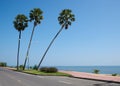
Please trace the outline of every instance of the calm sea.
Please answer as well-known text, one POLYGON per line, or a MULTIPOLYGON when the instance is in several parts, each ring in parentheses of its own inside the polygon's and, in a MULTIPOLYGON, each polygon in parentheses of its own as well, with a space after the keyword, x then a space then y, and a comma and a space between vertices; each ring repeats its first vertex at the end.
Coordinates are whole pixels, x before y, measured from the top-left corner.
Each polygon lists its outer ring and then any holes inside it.
POLYGON ((60 70, 67 70, 72 71, 85 72, 92 73, 95 69, 100 70, 100 73, 103 74, 111 74, 115 73, 120 74, 120 66, 58 66, 56 67, 60 70))

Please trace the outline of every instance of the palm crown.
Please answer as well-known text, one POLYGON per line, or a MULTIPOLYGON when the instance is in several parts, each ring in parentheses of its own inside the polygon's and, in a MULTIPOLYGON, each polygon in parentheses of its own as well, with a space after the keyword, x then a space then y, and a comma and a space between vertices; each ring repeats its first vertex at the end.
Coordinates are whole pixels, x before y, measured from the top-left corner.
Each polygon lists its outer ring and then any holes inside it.
POLYGON ((72 22, 75 21, 75 17, 73 13, 72 15, 72 11, 69 9, 64 9, 59 15, 58 20, 60 25, 62 25, 62 26, 66 28, 64 29, 68 29, 68 26, 71 25, 72 22))
POLYGON ((29 18, 30 16, 30 21, 34 21, 34 25, 36 26, 36 25, 41 23, 41 21, 43 18, 42 13, 44 12, 40 11, 42 10, 38 8, 34 8, 34 9, 30 11, 29 18))
POLYGON ((28 26, 28 19, 25 15, 21 14, 20 14, 18 15, 17 15, 13 23, 14 23, 14 27, 19 31, 23 30, 22 31, 28 26))

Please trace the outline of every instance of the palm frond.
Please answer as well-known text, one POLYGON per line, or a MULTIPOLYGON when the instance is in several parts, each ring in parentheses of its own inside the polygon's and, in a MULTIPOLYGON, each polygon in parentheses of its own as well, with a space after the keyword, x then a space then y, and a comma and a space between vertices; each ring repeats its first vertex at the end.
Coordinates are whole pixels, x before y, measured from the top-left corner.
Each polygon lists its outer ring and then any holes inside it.
POLYGON ((15 29, 19 31, 24 30, 28 25, 28 18, 23 14, 18 14, 15 18, 15 20, 13 22, 15 29))
POLYGON ((71 13, 73 12, 69 9, 66 9, 62 10, 62 11, 59 15, 58 20, 60 25, 64 25, 65 29, 68 29, 68 26, 72 24, 73 21, 75 21, 75 15, 71 13))
POLYGON ((34 8, 34 9, 30 11, 29 15, 30 19, 30 21, 34 21, 34 25, 40 24, 42 19, 43 19, 42 13, 43 14, 42 10, 39 8, 34 8))

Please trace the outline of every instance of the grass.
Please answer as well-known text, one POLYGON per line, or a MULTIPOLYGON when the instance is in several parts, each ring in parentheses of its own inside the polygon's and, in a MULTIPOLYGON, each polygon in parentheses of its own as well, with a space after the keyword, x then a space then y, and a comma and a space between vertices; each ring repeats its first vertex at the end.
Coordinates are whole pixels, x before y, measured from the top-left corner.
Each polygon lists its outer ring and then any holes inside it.
POLYGON ((67 77, 71 76, 71 75, 64 73, 60 72, 52 73, 46 73, 35 70, 26 70, 22 71, 22 72, 35 75, 48 76, 69 76, 67 77))

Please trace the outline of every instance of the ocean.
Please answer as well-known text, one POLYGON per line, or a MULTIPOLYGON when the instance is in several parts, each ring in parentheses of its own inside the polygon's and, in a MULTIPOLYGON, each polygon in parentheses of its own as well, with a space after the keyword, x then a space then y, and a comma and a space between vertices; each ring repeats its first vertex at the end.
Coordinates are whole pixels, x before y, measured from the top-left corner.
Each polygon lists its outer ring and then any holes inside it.
POLYGON ((72 71, 85 72, 90 73, 94 73, 92 72, 96 69, 101 71, 98 73, 103 74, 114 74, 115 73, 120 74, 120 66, 56 66, 59 70, 63 70, 72 71))

